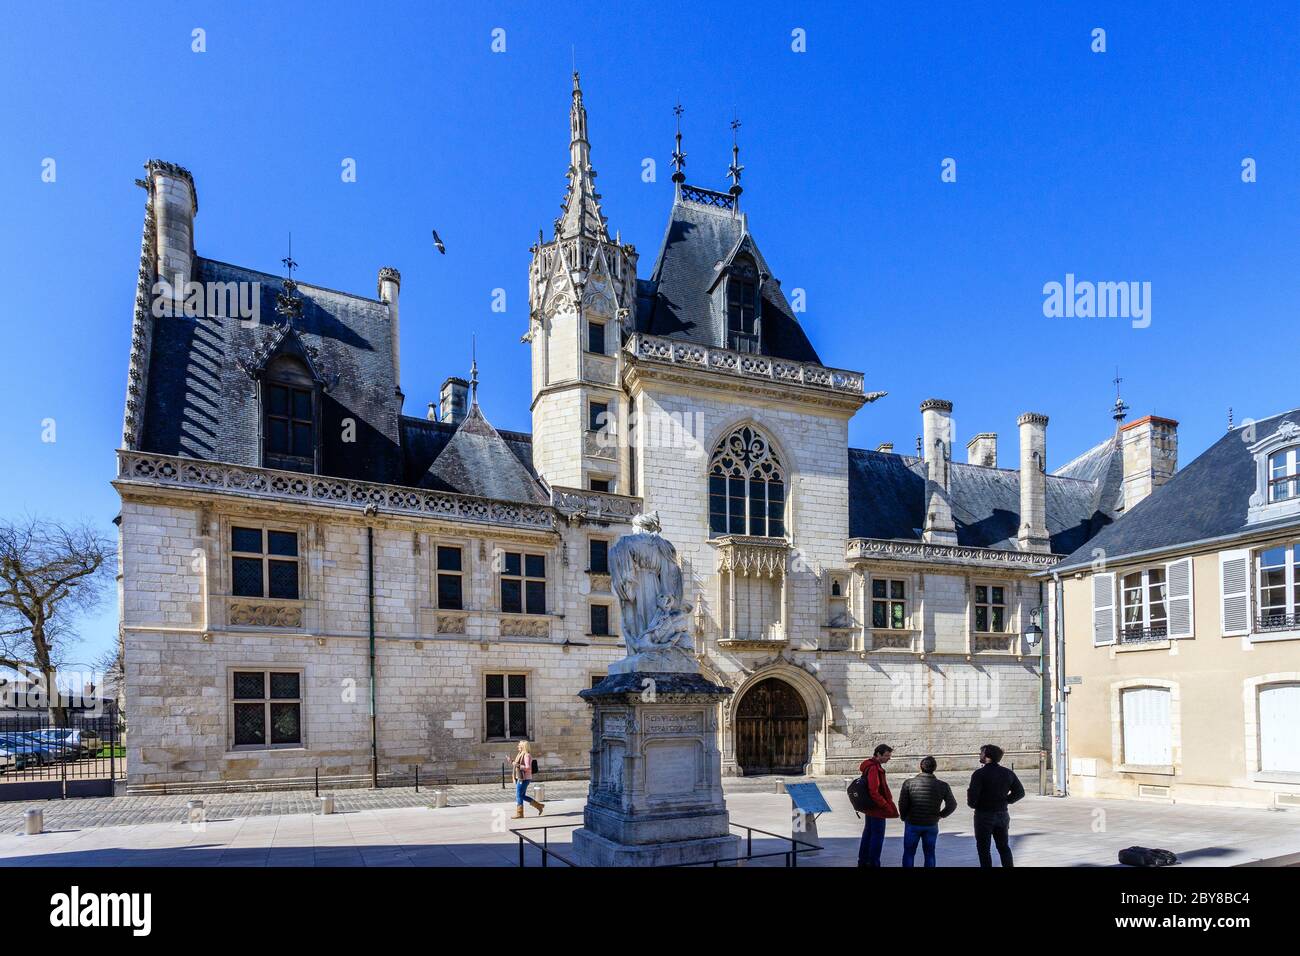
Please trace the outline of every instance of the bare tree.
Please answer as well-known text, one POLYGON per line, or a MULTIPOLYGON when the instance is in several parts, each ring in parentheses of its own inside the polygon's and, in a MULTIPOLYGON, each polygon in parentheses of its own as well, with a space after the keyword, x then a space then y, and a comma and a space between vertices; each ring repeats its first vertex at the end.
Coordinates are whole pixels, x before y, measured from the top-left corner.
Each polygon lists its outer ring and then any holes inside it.
POLYGON ((70 524, 30 517, 15 521, 0 520, 0 664, 21 673, 45 689, 52 719, 61 722, 64 717, 56 686, 56 674, 66 651, 77 639, 72 626, 79 616, 93 609, 101 601, 113 564, 114 549, 110 541, 89 524, 70 524))

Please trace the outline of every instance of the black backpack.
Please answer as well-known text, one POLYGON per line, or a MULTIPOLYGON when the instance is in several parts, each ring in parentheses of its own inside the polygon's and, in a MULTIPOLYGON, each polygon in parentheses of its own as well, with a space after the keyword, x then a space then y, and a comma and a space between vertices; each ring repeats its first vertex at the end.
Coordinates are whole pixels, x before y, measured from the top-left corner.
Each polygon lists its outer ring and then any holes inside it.
POLYGON ((535 775, 539 773, 539 766, 538 762, 536 758, 531 758, 531 774, 535 775))
POLYGON ((1133 846, 1118 851, 1118 859, 1121 864, 1137 867, 1157 867, 1174 865, 1178 863, 1176 855, 1170 851, 1163 849, 1133 846))
POLYGON ((848 785, 847 792, 850 802, 856 812, 860 814, 869 812, 874 806, 870 796, 865 776, 859 776, 848 785))

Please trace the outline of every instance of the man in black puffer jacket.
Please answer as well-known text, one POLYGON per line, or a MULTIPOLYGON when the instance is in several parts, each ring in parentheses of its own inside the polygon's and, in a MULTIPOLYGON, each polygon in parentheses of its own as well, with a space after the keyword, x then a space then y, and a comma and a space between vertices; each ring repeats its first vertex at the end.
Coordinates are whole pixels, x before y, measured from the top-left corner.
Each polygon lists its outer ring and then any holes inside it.
POLYGON ((937 764, 933 756, 927 756, 920 763, 920 773, 903 783, 898 804, 899 814, 905 825, 902 867, 912 868, 918 840, 923 845, 924 867, 936 867, 936 847, 939 820, 952 814, 958 806, 949 784, 934 776, 937 764))
POLYGON ((1013 857, 1009 842, 1009 819, 1008 806, 1025 797, 1025 790, 1013 770, 1000 765, 1004 752, 1000 747, 990 744, 980 748, 980 768, 972 774, 966 802, 974 811, 974 832, 980 867, 991 867, 990 839, 996 844, 1002 867, 1013 867, 1013 857))

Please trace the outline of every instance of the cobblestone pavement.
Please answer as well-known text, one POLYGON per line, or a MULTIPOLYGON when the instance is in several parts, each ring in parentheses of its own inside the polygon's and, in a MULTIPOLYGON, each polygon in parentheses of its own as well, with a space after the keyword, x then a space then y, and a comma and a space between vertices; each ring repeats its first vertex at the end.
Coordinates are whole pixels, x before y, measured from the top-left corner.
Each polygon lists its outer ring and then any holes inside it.
MULTIPOLYGON (((59 800, 19 801, 0 803, 0 833, 22 833, 24 811, 35 806, 44 810, 44 825, 48 830, 179 822, 186 818, 188 800, 202 799, 208 820, 236 819, 256 816, 310 814, 317 809, 313 790, 275 792, 124 796, 59 800)), ((334 791, 337 811, 341 812, 430 806, 433 790, 446 790, 450 807, 477 804, 514 803, 513 785, 504 791, 498 783, 424 787, 417 794, 412 786, 379 789, 342 789, 334 791)), ((547 799, 586 798, 586 780, 542 781, 547 799)), ((750 793, 773 792, 774 777, 725 778, 725 793, 750 793)), ((845 777, 838 776, 817 778, 789 778, 818 782, 824 791, 843 790, 845 777)), ((1026 788, 1037 783, 1025 779, 1026 788)))

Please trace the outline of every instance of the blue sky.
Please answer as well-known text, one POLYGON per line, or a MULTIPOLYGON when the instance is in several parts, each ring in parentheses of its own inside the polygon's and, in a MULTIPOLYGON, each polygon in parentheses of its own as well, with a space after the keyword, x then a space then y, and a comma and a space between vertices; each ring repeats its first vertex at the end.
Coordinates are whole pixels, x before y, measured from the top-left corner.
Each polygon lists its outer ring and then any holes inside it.
MULTIPOLYGON (((375 13, 368 4, 168 4, 143 16, 134 7, 10 3, 0 54, 0 269, 4 330, 2 511, 94 520, 109 534, 118 503, 110 485, 120 430, 143 195, 131 182, 151 156, 190 167, 198 185, 197 251, 210 257, 277 272, 290 230, 303 281, 373 296, 379 265, 402 270, 402 376, 409 414, 420 414, 447 374, 465 374, 476 334, 485 411, 498 427, 528 430, 527 248, 556 215, 564 188, 571 56, 581 70, 604 212, 651 270, 671 202, 672 104, 681 97, 689 182, 723 188, 733 110, 738 112, 749 225, 785 290, 806 289, 806 328, 827 364, 866 371, 867 387, 890 395, 859 413, 850 431, 855 446, 914 448, 923 398, 952 399, 959 447, 981 430, 1000 433, 1002 463, 1015 463, 1015 416, 1029 408, 1049 414, 1049 466, 1058 466, 1107 435, 1116 364, 1133 412, 1178 418, 1184 464, 1222 433, 1230 405, 1239 421, 1293 407, 1300 236, 1300 11, 1294 3, 1230 5, 1062 3, 808 4, 410 4, 375 13), (1151 326, 1137 329, 1126 319, 1044 318, 1042 286, 1069 274, 1088 280, 1151 282, 1151 326), (658 161, 658 182, 641 181, 643 158, 658 161), (341 161, 356 159, 357 183, 341 182, 341 161), (943 159, 957 160, 957 182, 941 182, 943 159), (1244 158, 1256 160, 1258 182, 1241 182, 1244 158), (493 289, 507 290, 507 312, 491 311, 493 289), (206 53, 191 52, 193 29, 206 30, 206 53), (1090 51, 1096 27, 1106 30, 1106 53, 1090 51), (792 51, 792 30, 806 31, 806 53, 792 51), (44 159, 56 160, 56 182, 41 181, 44 159), (56 420, 56 442, 41 441, 44 419, 56 420), (491 51, 493 29, 505 30, 506 52, 491 51), (446 240, 445 258, 431 248, 432 227, 446 240)), ((84 627, 84 659, 112 643, 117 615, 111 600, 84 627)))

